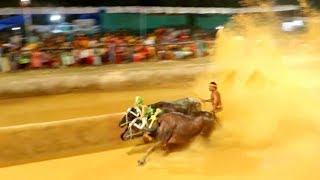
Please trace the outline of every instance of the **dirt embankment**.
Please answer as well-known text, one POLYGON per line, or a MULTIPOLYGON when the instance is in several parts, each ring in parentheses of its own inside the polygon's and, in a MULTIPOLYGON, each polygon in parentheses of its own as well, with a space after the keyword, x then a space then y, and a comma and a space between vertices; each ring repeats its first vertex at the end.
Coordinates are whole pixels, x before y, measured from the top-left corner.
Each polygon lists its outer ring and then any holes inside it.
POLYGON ((46 70, 33 71, 29 72, 11 73, 0 76, 0 97, 4 98, 13 97, 21 97, 39 95, 55 94, 68 93, 77 91, 98 90, 110 91, 127 89, 132 89, 144 87, 170 87, 178 81, 179 82, 183 81, 187 83, 193 80, 196 75, 204 71, 210 64, 208 60, 195 60, 191 61, 176 62, 174 61, 164 63, 162 62, 155 62, 136 64, 114 65, 99 67, 75 68, 68 69, 46 70))
POLYGON ((31 124, 7 127, 0 128, 0 167, 28 162, 43 160, 80 154, 123 147, 130 145, 129 143, 121 142, 119 137, 120 129, 117 125, 121 114, 99 116, 88 118, 79 118, 63 121, 43 123, 31 124))

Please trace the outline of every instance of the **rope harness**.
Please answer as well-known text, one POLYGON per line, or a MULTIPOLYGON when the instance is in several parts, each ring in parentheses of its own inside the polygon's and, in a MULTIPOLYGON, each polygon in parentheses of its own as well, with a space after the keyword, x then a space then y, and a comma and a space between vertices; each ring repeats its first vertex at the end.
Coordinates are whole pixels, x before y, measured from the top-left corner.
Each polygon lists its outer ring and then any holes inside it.
POLYGON ((161 110, 159 109, 155 110, 157 111, 151 115, 150 118, 146 117, 144 112, 145 108, 149 108, 148 107, 143 105, 142 104, 141 109, 137 106, 132 109, 133 108, 129 108, 127 111, 125 121, 126 119, 125 125, 128 125, 128 131, 130 139, 131 139, 136 135, 142 134, 144 130, 150 130, 156 121, 157 120, 157 116, 161 113, 161 110), (133 133, 133 127, 134 127, 140 130, 141 131, 137 133, 133 133), (131 114, 135 117, 132 120, 128 118, 128 115, 131 114), (135 110, 136 112, 132 111, 135 110))

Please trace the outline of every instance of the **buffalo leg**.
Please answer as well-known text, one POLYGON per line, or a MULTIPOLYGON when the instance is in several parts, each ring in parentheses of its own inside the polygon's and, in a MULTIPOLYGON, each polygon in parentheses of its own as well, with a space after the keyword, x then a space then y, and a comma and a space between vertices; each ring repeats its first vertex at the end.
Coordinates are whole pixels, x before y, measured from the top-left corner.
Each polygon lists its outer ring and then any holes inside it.
POLYGON ((148 149, 145 155, 139 160, 138 161, 138 165, 141 166, 145 164, 146 162, 146 160, 155 149, 160 145, 161 145, 161 141, 158 142, 148 149))

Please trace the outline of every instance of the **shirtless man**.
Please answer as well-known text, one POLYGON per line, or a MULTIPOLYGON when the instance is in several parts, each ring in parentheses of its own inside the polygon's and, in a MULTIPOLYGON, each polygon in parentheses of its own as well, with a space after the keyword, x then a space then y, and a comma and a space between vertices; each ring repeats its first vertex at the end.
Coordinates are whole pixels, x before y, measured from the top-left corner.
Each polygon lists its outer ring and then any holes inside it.
POLYGON ((212 104, 213 110, 211 110, 215 113, 222 111, 222 106, 220 94, 217 89, 217 84, 215 82, 211 82, 209 86, 209 91, 211 91, 211 99, 207 100, 202 100, 202 102, 211 102, 212 104))

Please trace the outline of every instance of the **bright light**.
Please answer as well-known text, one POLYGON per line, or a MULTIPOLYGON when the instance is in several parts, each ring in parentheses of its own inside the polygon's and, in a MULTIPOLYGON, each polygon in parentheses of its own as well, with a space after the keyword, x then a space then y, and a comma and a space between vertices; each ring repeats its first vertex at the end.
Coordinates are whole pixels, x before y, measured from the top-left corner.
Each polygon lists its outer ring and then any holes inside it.
POLYGON ((31 4, 31 0, 20 0, 21 4, 21 5, 25 6, 31 4))
POLYGON ((295 21, 287 22, 282 23, 282 29, 285 31, 289 32, 295 30, 296 28, 303 27, 304 25, 304 21, 302 20, 293 20, 295 21))
POLYGON ((10 29, 13 31, 21 30, 21 27, 14 27, 10 29))
POLYGON ((293 26, 291 22, 286 22, 282 23, 282 29, 285 31, 289 32, 293 30, 293 26))
POLYGON ((296 21, 292 21, 292 24, 295 26, 304 26, 304 24, 303 20, 294 20, 296 21))
POLYGON ((63 18, 62 17, 61 15, 51 15, 50 17, 50 21, 54 22, 59 21, 63 18))
POLYGON ((216 29, 219 30, 224 28, 224 26, 217 26, 216 29))

